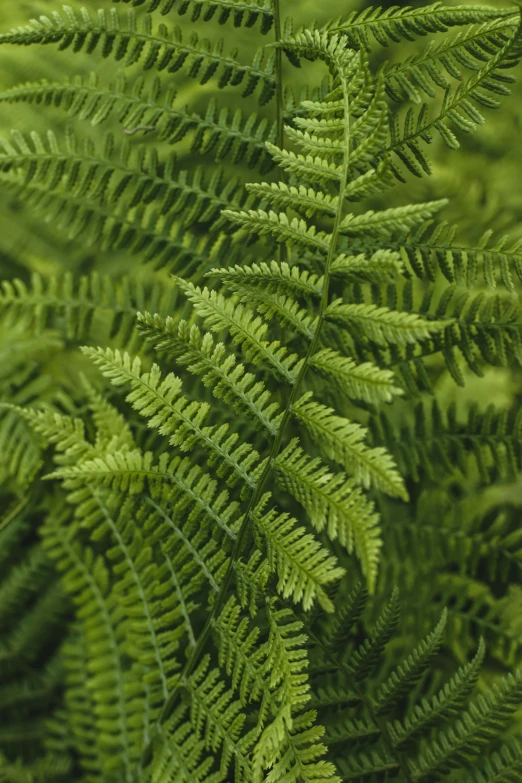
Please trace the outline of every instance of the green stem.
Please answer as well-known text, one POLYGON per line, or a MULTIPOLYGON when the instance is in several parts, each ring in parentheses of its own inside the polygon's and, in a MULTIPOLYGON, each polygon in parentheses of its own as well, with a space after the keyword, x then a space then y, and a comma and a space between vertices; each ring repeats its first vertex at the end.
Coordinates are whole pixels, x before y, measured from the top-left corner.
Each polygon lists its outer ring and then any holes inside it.
POLYGON ((11 508, 8 511, 4 517, 0 521, 0 532, 6 528, 21 512, 29 502, 29 495, 26 495, 18 502, 11 508))
MULTIPOLYGON (((282 50, 280 46, 276 46, 275 58, 276 102, 276 127, 277 131, 276 138, 276 143, 279 148, 283 150, 284 144, 284 102, 282 72, 282 50)), ((281 37, 280 0, 273 0, 274 6, 274 31, 275 43, 280 43, 281 37)), ((280 264, 288 259, 285 244, 279 243, 277 250, 278 260, 280 264)), ((284 178, 286 172, 282 172, 282 178, 284 178)))
MULTIPOLYGON (((277 147, 283 148, 284 140, 283 126, 284 124, 284 105, 282 75, 282 50, 280 46, 277 46, 275 56, 276 104, 277 142, 277 147)), ((280 4, 279 0, 273 0, 274 4, 274 23, 275 43, 281 42, 281 31, 280 4)))

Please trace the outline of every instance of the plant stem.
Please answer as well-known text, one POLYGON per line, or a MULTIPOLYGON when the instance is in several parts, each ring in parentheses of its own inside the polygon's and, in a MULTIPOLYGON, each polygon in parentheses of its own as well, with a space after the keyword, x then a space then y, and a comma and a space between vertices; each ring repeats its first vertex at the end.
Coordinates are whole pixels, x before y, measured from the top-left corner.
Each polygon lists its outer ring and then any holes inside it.
MULTIPOLYGON (((283 131, 284 119, 283 103, 284 103, 283 93, 282 72, 282 50, 280 46, 276 46, 275 59, 276 100, 277 145, 282 149, 284 142, 284 135, 283 131)), ((275 42, 279 44, 281 37, 280 0, 273 0, 274 6, 274 28, 275 42)))
POLYGON ((13 507, 9 509, 7 513, 0 521, 0 531, 4 530, 18 515, 29 502, 29 495, 25 495, 18 503, 16 503, 13 507))
MULTIPOLYGON (((276 46, 275 57, 276 105, 276 126, 277 130, 276 143, 279 148, 283 150, 284 144, 284 102, 282 72, 282 57, 283 53, 280 46, 276 46)), ((280 0, 273 0, 274 6, 274 37, 277 45, 281 40, 280 0)), ((277 250, 277 257, 280 264, 287 260, 287 251, 284 243, 279 243, 277 250)), ((284 182, 285 173, 283 170, 280 175, 284 182)))

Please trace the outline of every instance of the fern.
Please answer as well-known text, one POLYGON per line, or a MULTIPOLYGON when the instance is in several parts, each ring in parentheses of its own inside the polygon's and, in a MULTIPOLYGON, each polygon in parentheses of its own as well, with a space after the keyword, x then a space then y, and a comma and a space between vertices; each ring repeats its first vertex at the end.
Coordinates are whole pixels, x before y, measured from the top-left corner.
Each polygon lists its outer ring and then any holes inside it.
POLYGON ((126 65, 136 63, 143 57, 143 68, 147 70, 152 67, 174 73, 186 63, 190 66, 187 72, 194 78, 199 77, 199 83, 204 84, 218 71, 220 88, 230 84, 236 85, 244 82, 243 95, 249 95, 261 83, 260 103, 267 102, 273 90, 272 62, 268 61, 263 68, 263 50, 259 50, 250 66, 244 66, 235 61, 235 54, 222 55, 223 40, 212 46, 205 38, 200 43, 197 34, 193 33, 188 42, 184 42, 180 28, 175 26, 171 31, 163 24, 155 31, 151 24, 151 16, 141 17, 138 23, 136 15, 130 8, 123 22, 115 8, 106 14, 101 8, 94 18, 85 7, 78 14, 69 6, 64 6, 63 16, 55 12, 51 18, 43 17, 2 36, 1 42, 22 45, 34 43, 45 44, 59 44, 63 50, 73 44, 75 53, 81 51, 89 37, 88 50, 92 53, 99 45, 105 58, 112 56, 118 61, 123 59, 126 65))
POLYGON ((372 34, 378 43, 384 46, 402 39, 410 40, 415 37, 437 32, 445 32, 452 27, 481 22, 494 18, 516 17, 516 13, 508 9, 495 9, 479 6, 458 6, 451 8, 445 7, 440 1, 418 10, 407 6, 403 8, 396 6, 386 10, 382 8, 368 9, 359 14, 353 13, 347 17, 334 20, 325 27, 330 31, 342 33, 350 38, 357 36, 357 43, 369 43, 368 33, 372 34))
POLYGON ((123 70, 114 83, 106 86, 100 83, 99 75, 93 71, 86 79, 80 76, 65 82, 50 83, 43 81, 15 87, 0 94, 0 99, 7 103, 25 102, 48 105, 65 110, 68 116, 90 121, 93 126, 106 122, 114 113, 126 133, 131 134, 135 128, 141 126, 154 129, 157 139, 174 144, 182 140, 188 132, 192 132, 191 151, 204 154, 212 150, 216 161, 222 161, 229 157, 236 163, 246 160, 249 166, 259 165, 262 174, 273 167, 273 163, 264 146, 264 140, 275 140, 275 124, 269 126, 265 118, 259 118, 254 114, 245 119, 240 108, 235 111, 219 110, 215 99, 211 99, 204 116, 175 104, 176 94, 172 87, 165 89, 160 78, 156 76, 149 86, 143 78, 134 82, 131 91, 123 70))
POLYGON ((201 18, 204 21, 211 21, 217 13, 217 20, 219 24, 225 24, 231 16, 235 27, 239 27, 243 24, 248 27, 254 26, 259 18, 261 20, 260 29, 261 33, 265 34, 270 31, 273 21, 273 12, 272 5, 268 2, 255 2, 251 0, 243 0, 237 3, 230 0, 196 0, 179 3, 174 0, 148 0, 114 0, 114 2, 122 2, 131 3, 135 6, 143 6, 148 13, 157 10, 163 15, 167 15, 173 8, 181 16, 190 11, 190 20, 194 22, 201 18))
MULTIPOLYGON (((511 417, 504 412, 498 414, 492 406, 482 413, 471 408, 466 421, 462 423, 456 419, 454 408, 450 408, 446 413, 447 419, 436 405, 432 405, 430 410, 419 404, 414 412, 414 425, 407 436, 407 428, 403 429, 398 443, 404 457, 403 467, 408 464, 407 471, 418 477, 418 467, 422 464, 429 469, 437 464, 441 471, 453 472, 456 466, 467 473, 467 464, 473 457, 481 480, 489 484, 493 470, 503 478, 514 478, 519 472, 520 426, 519 416, 511 417), (425 456, 432 448, 436 453, 436 460, 430 456, 426 461, 425 456)), ((383 418, 382 424, 387 428, 383 418)))
POLYGON ((0 41, 20 68, 0 95, 14 130, 2 129, 0 167, 5 213, 28 239, 24 252, 1 242, 6 271, 0 289, 0 470, 4 508, 0 523, 0 661, 0 778, 13 781, 78 779, 90 783, 307 783, 352 781, 516 781, 521 768, 520 731, 520 535, 518 529, 521 420, 514 381, 522 358, 518 294, 522 268, 519 240, 484 225, 478 239, 467 226, 459 239, 437 181, 415 181, 440 167, 440 155, 425 152, 436 136, 452 151, 508 99, 520 55, 520 10, 468 5, 370 8, 363 3, 343 17, 298 25, 277 0, 107 0, 99 10, 68 7, 53 12, 34 0, 34 20, 13 9, 0 41), (506 385, 499 406, 482 405, 487 382, 506 385))

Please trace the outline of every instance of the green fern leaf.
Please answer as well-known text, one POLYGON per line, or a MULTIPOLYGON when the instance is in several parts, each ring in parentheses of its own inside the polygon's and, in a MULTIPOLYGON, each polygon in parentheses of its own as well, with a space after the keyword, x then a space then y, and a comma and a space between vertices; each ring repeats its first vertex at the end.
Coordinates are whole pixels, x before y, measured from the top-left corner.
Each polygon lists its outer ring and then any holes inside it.
POLYGON ((273 23, 273 8, 271 3, 266 0, 226 0, 185 0, 181 3, 177 0, 113 0, 113 2, 120 2, 131 3, 135 6, 144 6, 148 12, 158 11, 163 15, 167 15, 173 8, 181 16, 191 11, 191 22, 201 20, 206 22, 212 20, 217 13, 218 24, 225 24, 231 16, 235 27, 245 26, 252 27, 260 19, 260 31, 263 35, 270 31, 273 23))
POLYGON ((379 212, 370 211, 360 215, 346 215, 341 225, 341 232, 349 234, 357 234, 362 233, 368 236, 376 236, 389 234, 398 231, 406 231, 416 225, 429 219, 439 210, 447 204, 446 200, 419 204, 404 207, 393 208, 379 212))
POLYGON ((195 324, 191 326, 185 321, 176 322, 170 317, 164 320, 158 315, 138 314, 139 331, 153 343, 158 351, 174 356, 180 365, 186 365, 191 373, 202 378, 203 383, 211 388, 214 396, 232 405, 237 412, 244 412, 261 426, 273 435, 277 432, 278 420, 278 405, 271 400, 271 395, 262 382, 257 380, 252 373, 246 373, 243 365, 237 363, 234 357, 226 352, 223 343, 215 343, 210 333, 202 333, 195 324))
POLYGON ((185 686, 191 695, 191 724, 196 734, 204 737, 206 749, 215 752, 222 748, 221 769, 222 776, 226 772, 233 757, 235 766, 235 777, 239 780, 249 780, 251 765, 248 755, 248 746, 246 742, 239 739, 245 718, 239 700, 234 700, 231 692, 226 690, 218 669, 209 669, 209 657, 205 657, 185 686))
POLYGON ((236 304, 219 293, 200 288, 179 280, 179 285, 193 304, 199 316, 203 318, 207 327, 214 331, 228 330, 234 343, 240 345, 245 353, 246 358, 256 364, 264 363, 278 376, 291 385, 294 383, 298 366, 298 356, 289 354, 277 341, 269 342, 264 338, 267 331, 267 323, 243 304, 236 304))
POLYGON ((478 678, 479 671, 483 661, 485 650, 483 641, 481 640, 474 659, 469 663, 459 668, 458 672, 443 689, 429 700, 423 700, 403 722, 395 721, 389 727, 390 736, 394 745, 400 745, 419 732, 436 722, 442 717, 446 719, 458 715, 466 698, 472 690, 478 678))
POLYGON ((220 463, 218 475, 229 473, 229 480, 232 484, 239 480, 251 486, 254 480, 250 472, 260 456, 249 444, 235 445, 238 439, 237 434, 227 435, 228 426, 202 426, 209 409, 209 404, 190 402, 181 395, 181 381, 171 373, 162 381, 159 366, 153 365, 149 373, 141 373, 141 361, 136 357, 132 362, 128 354, 122 354, 118 351, 84 348, 83 352, 97 364, 114 385, 130 384, 132 390, 126 398, 140 414, 148 419, 148 426, 157 429, 163 435, 167 435, 171 444, 187 452, 198 443, 209 449, 209 464, 220 463))
POLYGON ((356 45, 369 47, 369 32, 382 47, 394 42, 415 40, 416 37, 438 32, 445 32, 451 27, 471 24, 499 17, 517 18, 515 13, 510 9, 499 9, 480 6, 464 6, 446 7, 440 2, 435 2, 426 7, 418 8, 393 6, 389 8, 369 8, 360 13, 355 11, 346 17, 342 17, 327 24, 326 29, 331 32, 341 32, 356 45))
POLYGON ((385 307, 379 308, 372 304, 345 304, 339 298, 330 304, 327 311, 327 317, 331 320, 357 330, 370 340, 382 345, 390 343, 406 344, 429 338, 432 332, 438 332, 445 328, 451 321, 429 321, 414 313, 409 313, 391 310, 385 307))
POLYGON ((359 482, 367 487, 372 484, 390 495, 407 499, 405 486, 393 460, 386 451, 380 448, 370 448, 362 442, 368 432, 363 427, 335 414, 332 409, 311 400, 311 393, 307 392, 294 404, 293 413, 306 427, 314 439, 329 458, 345 466, 346 470, 359 482))
POLYGON ((320 532, 326 527, 329 537, 333 540, 338 539, 351 553, 354 549, 359 559, 371 590, 374 586, 381 543, 378 524, 379 518, 375 511, 374 506, 355 485, 354 479, 348 479, 343 473, 331 474, 318 458, 312 459, 306 456, 294 440, 276 459, 275 464, 277 478, 280 485, 297 499, 306 510, 314 527, 320 532))
POLYGON ((264 261, 247 266, 236 265, 232 267, 214 269, 209 272, 231 288, 237 285, 237 290, 243 289, 254 290, 261 288, 270 292, 278 292, 308 298, 321 298, 323 278, 295 265, 290 266, 287 262, 278 263, 274 260, 269 264, 264 261))
POLYGON ((296 218, 289 220, 285 213, 266 212, 262 210, 254 210, 235 212, 225 209, 221 214, 226 218, 240 227, 245 229, 250 233, 261 235, 272 235, 280 242, 287 242, 290 246, 294 244, 305 249, 327 253, 329 247, 327 235, 322 232, 317 232, 314 226, 308 226, 304 220, 296 218))
POLYGON ((216 72, 220 72, 218 83, 219 88, 244 82, 243 96, 251 94, 260 83, 261 87, 259 99, 263 104, 271 98, 274 90, 273 57, 263 66, 264 50, 259 48, 250 66, 241 65, 235 58, 235 51, 228 55, 222 55, 223 39, 218 40, 213 46, 206 38, 200 41, 194 31, 188 42, 184 42, 180 28, 176 26, 169 31, 163 23, 154 31, 152 17, 148 15, 137 17, 134 11, 128 9, 126 21, 122 20, 115 8, 109 11, 99 10, 94 18, 85 7, 76 12, 69 6, 64 6, 62 15, 56 12, 50 17, 43 16, 0 36, 0 42, 20 45, 41 44, 59 44, 61 49, 72 47, 74 52, 82 51, 88 40, 88 52, 100 47, 104 58, 112 57, 128 66, 141 60, 144 70, 154 67, 167 68, 170 73, 176 72, 185 64, 189 65, 187 72, 193 78, 199 78, 200 85, 206 83, 216 72))
POLYGON ((265 198, 274 206, 280 208, 290 207, 297 210, 309 218, 318 213, 330 215, 335 215, 338 205, 338 197, 301 185, 297 187, 289 186, 282 182, 273 183, 250 183, 246 186, 248 191, 261 199, 265 198))
POLYGON ((395 704, 400 697, 406 693, 428 668, 442 643, 447 621, 447 612, 444 611, 440 621, 434 629, 409 656, 404 663, 394 670, 388 680, 381 685, 374 699, 374 707, 380 714, 385 713, 395 704))
POLYGON ((386 282, 393 281, 403 272, 404 266, 399 254, 391 250, 381 249, 372 253, 369 258, 364 252, 355 256, 342 253, 332 262, 332 274, 355 281, 386 282))
MULTIPOLYGON (((448 85, 448 77, 463 80, 462 66, 472 71, 480 69, 491 53, 503 45, 502 31, 513 28, 516 18, 500 15, 478 25, 474 24, 467 29, 459 32, 453 37, 438 43, 432 40, 421 54, 408 57, 402 64, 385 64, 383 68, 387 93, 395 100, 401 100, 405 97, 419 105, 422 101, 421 92, 432 98, 436 97, 437 88, 445 89, 448 85)), ((505 84, 515 80, 507 74, 501 79, 492 80, 487 86, 491 91, 505 96, 509 91, 505 84)), ((480 125, 484 120, 477 109, 473 121, 480 125)))
POLYGON ((514 738, 502 746, 499 752, 494 752, 488 757, 482 757, 473 770, 462 780, 466 783, 516 783, 522 769, 522 752, 520 746, 520 742, 518 738, 514 738))
POLYGON ((390 402, 395 396, 403 394, 403 390, 394 385, 395 380, 392 372, 378 367, 370 363, 364 363, 360 364, 332 349, 326 348, 315 354, 310 363, 312 368, 322 376, 334 383, 350 399, 361 399, 369 403, 390 402))
POLYGON ((274 123, 270 126, 265 118, 260 118, 254 113, 245 118, 241 109, 234 110, 219 109, 216 99, 210 99, 204 116, 183 106, 176 106, 176 91, 171 85, 166 89, 159 77, 155 77, 150 84, 140 77, 130 87, 124 72, 120 71, 115 81, 104 86, 96 72, 91 72, 86 78, 80 75, 57 82, 41 81, 17 86, 0 93, 0 101, 7 103, 34 103, 40 106, 52 105, 67 112, 68 116, 90 121, 93 126, 98 126, 116 116, 125 134, 132 135, 141 127, 153 131, 159 140, 174 144, 184 140, 188 132, 192 134, 191 151, 203 155, 211 151, 217 163, 229 158, 236 163, 246 162, 249 167, 259 166, 261 173, 269 171, 274 164, 265 147, 265 141, 275 141, 276 132, 274 123))
POLYGON ((463 715, 423 749, 422 755, 410 762, 413 780, 427 780, 435 774, 449 770, 476 753, 498 733, 511 713, 518 707, 522 696, 522 677, 519 672, 516 676, 509 675, 485 693, 478 696, 463 715))
MULTIPOLYGON (((278 573, 278 589, 285 598, 291 596, 296 601, 302 601, 305 609, 310 608, 316 599, 326 611, 333 611, 333 605, 323 587, 343 576, 345 570, 336 565, 336 559, 327 552, 311 534, 305 532, 304 528, 295 526, 297 521, 284 512, 280 514, 274 507, 264 513, 259 507, 254 514, 254 521, 266 542, 271 568, 278 573)), ((263 505, 268 502, 269 496, 264 498, 263 505)))

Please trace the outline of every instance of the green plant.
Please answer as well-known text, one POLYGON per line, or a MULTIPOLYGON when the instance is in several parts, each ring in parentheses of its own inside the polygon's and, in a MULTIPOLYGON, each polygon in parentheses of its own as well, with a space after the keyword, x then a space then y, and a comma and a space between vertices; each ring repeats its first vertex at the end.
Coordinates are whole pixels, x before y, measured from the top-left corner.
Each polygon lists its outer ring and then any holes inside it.
POLYGON ((480 111, 498 107, 520 57, 520 11, 479 6, 367 9, 324 24, 282 24, 279 2, 136 0, 123 11, 112 6, 97 13, 67 8, 0 35, 1 44, 58 46, 68 63, 107 60, 107 74, 16 85, 0 95, 5 104, 52 106, 107 129, 105 134, 14 131, 0 155, 2 189, 76 244, 78 256, 51 274, 35 253, 8 256, 20 275, 2 283, 3 397, 0 431, 6 514, 0 524, 0 556, 9 564, 0 587, 0 620, 5 636, 0 697, 6 719, 0 727, 1 774, 5 780, 302 782, 307 781, 513 781, 522 772, 522 746, 516 735, 522 676, 507 671, 520 661, 516 580, 521 561, 515 499, 506 502, 504 481, 516 481, 522 462, 522 427, 515 394, 504 411, 473 405, 460 412, 439 392, 447 378, 458 385, 490 368, 517 367, 521 359, 519 288, 522 257, 519 244, 484 232, 472 247, 460 243, 449 221, 438 221, 445 199, 401 205, 386 195, 397 184, 431 172, 425 146, 437 135, 450 149, 485 121, 480 111), (206 82, 268 108, 245 116, 212 98, 203 114, 177 104, 171 75, 199 80, 193 103, 204 102, 206 82), (248 63, 198 32, 214 20, 264 41, 248 63), (426 51, 378 66, 374 47, 432 36, 426 51), (283 68, 300 68, 302 88, 283 90, 283 68), (195 28, 188 36, 170 21, 177 15, 195 28), (122 275, 118 265, 135 256, 136 269, 122 275), (512 715, 515 737, 502 736, 512 715), (435 36, 461 27, 452 38, 435 36), (116 60, 128 73, 111 71, 116 60))

